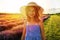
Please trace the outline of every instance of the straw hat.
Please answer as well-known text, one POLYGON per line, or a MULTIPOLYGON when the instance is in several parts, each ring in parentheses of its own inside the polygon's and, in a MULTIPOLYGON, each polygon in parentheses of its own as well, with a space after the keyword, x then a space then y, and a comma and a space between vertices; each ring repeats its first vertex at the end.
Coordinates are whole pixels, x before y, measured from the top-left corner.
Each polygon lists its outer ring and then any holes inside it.
POLYGON ((27 7, 28 6, 38 6, 35 2, 32 2, 28 3, 27 7))

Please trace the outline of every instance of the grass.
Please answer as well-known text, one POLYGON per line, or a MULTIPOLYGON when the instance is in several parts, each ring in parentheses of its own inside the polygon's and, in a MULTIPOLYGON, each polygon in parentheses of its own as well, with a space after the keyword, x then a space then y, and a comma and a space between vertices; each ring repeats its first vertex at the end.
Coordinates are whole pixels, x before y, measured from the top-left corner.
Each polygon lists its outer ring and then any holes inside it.
POLYGON ((46 37, 46 40, 60 40, 60 14, 51 14, 50 19, 49 17, 46 21, 45 19, 44 26, 46 36, 45 34, 46 37))

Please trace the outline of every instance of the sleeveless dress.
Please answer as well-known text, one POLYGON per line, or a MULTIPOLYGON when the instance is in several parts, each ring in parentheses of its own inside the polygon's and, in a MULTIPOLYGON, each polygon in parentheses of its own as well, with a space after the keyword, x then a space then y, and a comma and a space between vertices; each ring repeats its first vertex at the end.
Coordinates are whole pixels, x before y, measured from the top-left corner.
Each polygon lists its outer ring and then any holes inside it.
POLYGON ((41 34, 40 27, 39 25, 26 25, 26 31, 25 40, 42 40, 41 34))

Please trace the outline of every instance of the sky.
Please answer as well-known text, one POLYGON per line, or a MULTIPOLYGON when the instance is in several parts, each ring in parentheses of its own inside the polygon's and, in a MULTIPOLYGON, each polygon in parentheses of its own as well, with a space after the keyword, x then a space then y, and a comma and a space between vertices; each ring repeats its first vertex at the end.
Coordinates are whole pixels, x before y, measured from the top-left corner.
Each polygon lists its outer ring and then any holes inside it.
POLYGON ((30 2, 36 2, 39 6, 43 7, 46 12, 47 12, 48 9, 55 8, 60 8, 60 0, 0 0, 0 12, 3 13, 20 13, 20 9, 21 7, 26 5, 30 2))

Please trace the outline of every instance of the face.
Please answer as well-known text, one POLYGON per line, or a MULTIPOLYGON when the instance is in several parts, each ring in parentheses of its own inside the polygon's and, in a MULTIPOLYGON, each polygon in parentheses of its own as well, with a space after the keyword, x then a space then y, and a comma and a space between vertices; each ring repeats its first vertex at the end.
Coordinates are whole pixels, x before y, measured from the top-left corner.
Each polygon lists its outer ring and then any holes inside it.
POLYGON ((31 18, 35 16, 35 9, 32 7, 30 7, 28 11, 27 15, 31 18))

